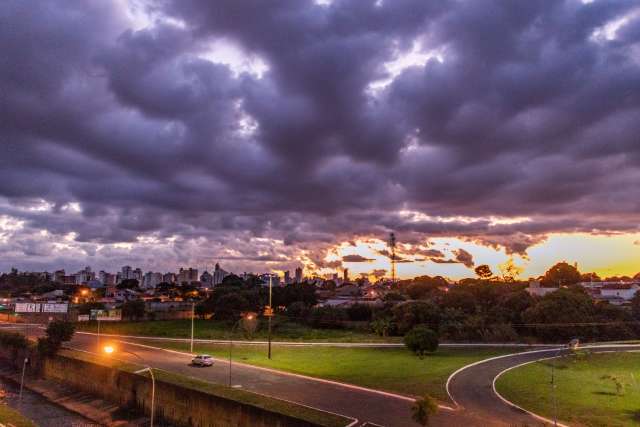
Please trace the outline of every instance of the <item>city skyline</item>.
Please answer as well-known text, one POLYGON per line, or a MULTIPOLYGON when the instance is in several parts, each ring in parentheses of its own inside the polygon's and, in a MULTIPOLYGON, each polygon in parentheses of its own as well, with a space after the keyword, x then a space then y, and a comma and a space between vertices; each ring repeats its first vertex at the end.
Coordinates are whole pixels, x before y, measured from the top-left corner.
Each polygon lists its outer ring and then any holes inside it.
POLYGON ((112 2, 46 3, 3 2, 0 35, 7 63, 0 70, 4 107, 0 113, 0 270, 78 269, 87 264, 110 270, 125 264, 144 265, 155 271, 222 261, 233 271, 293 271, 298 265, 320 273, 348 268, 353 275, 389 269, 388 257, 382 253, 389 232, 398 235, 399 278, 421 275, 473 276, 473 265, 488 264, 495 271, 510 259, 522 269, 522 277, 537 276, 556 261, 565 260, 606 277, 640 272, 640 146, 638 142, 640 110, 638 28, 640 12, 635 1, 581 1, 506 3, 395 1, 282 1, 277 3, 121 0, 112 2))

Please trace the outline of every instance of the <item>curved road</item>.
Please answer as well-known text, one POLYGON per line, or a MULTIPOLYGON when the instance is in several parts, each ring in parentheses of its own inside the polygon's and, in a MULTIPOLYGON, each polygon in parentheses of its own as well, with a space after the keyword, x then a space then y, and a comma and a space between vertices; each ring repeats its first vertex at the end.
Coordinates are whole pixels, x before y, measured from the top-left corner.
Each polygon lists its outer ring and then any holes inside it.
MULTIPOLYGON (((457 405, 457 409, 482 424, 478 425, 504 426, 523 425, 536 426, 549 425, 525 412, 508 405, 496 395, 493 389, 494 379, 503 371, 521 364, 538 360, 567 354, 571 350, 555 348, 544 350, 539 350, 489 359, 466 367, 451 376, 449 380, 448 389, 450 395, 457 405)), ((640 349, 640 345, 599 345, 597 346, 583 346, 582 349, 588 349, 593 352, 626 351, 636 349, 640 349)))
MULTIPOLYGON (((232 372, 232 384, 254 392, 293 402, 357 419, 359 426, 367 422, 377 426, 396 427, 416 427, 411 418, 412 398, 354 386, 241 364, 234 361, 232 372)), ((529 414, 508 405, 493 392, 493 382, 495 377, 505 370, 523 363, 556 356, 568 351, 548 348, 492 358, 462 368, 449 378, 447 389, 456 406, 455 410, 441 409, 429 424, 436 426, 510 426, 519 425, 540 426, 546 424, 529 414)), ((227 384, 229 380, 229 364, 221 360, 210 368, 195 368, 188 365, 191 358, 189 354, 169 351, 119 340, 119 346, 135 352, 153 367, 182 374, 217 383, 227 384)), ((72 347, 88 351, 95 351, 97 346, 96 337, 86 334, 78 335, 72 340, 72 347)), ((607 345, 603 346, 584 346, 595 352, 640 349, 640 345, 607 345)), ((137 360, 121 352, 121 358, 135 364, 137 360)), ((31 333, 37 333, 38 329, 32 328, 31 333)))

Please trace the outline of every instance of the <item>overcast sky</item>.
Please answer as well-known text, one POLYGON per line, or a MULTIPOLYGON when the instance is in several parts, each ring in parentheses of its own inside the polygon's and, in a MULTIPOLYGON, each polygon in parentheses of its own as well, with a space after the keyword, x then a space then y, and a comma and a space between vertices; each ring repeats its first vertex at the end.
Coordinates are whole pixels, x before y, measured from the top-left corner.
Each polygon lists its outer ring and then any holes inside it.
MULTIPOLYGON (((637 1, 434 1, 414 0, 304 1, 172 0, 160 1, 1 1, 0 9, 0 269, 77 269, 85 264, 113 270, 125 264, 166 271, 182 265, 209 266, 217 261, 233 271, 329 268, 383 269, 367 253, 385 258, 383 240, 394 230, 406 260, 425 266, 416 273, 469 274, 488 249, 497 255, 489 263, 513 256, 526 263, 556 236, 583 236, 582 250, 604 236, 625 240, 623 253, 639 259, 640 181, 640 9, 637 1)), ((557 251, 555 258, 572 259, 573 254, 557 251)))

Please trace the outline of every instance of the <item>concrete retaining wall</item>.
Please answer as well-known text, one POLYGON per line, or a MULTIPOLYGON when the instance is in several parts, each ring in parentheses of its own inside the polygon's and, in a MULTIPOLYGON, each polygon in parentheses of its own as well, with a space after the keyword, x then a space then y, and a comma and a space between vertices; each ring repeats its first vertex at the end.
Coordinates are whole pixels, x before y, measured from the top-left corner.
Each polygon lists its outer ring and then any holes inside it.
MULTIPOLYGON (((316 424, 289 416, 197 390, 187 388, 163 381, 156 381, 156 399, 155 404, 156 416, 164 419, 173 424, 198 427, 272 427, 310 427, 316 424)), ((81 391, 96 395, 124 407, 136 407, 149 413, 151 384, 148 374, 139 375, 64 356, 57 356, 44 362, 42 375, 46 378, 63 382, 81 391)))

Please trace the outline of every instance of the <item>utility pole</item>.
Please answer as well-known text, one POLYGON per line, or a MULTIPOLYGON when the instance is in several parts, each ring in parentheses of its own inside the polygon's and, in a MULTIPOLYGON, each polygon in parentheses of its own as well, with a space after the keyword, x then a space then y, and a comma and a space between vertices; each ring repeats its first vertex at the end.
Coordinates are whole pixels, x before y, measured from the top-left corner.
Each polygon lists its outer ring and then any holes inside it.
POLYGON ((268 359, 271 359, 271 354, 272 326, 272 318, 273 314, 272 303, 272 277, 270 274, 269 279, 269 300, 268 333, 268 359))
POLYGON ((194 339, 194 326, 195 306, 195 302, 192 302, 191 330, 190 350, 190 354, 191 352, 193 355, 194 339))
POLYGON ((18 407, 20 407, 22 403, 22 399, 24 382, 26 367, 26 366, 29 361, 30 360, 26 357, 25 356, 23 363, 23 364, 20 387, 19 394, 18 407))
POLYGON ((394 284, 396 280, 396 256, 395 252, 396 244, 396 238, 394 232, 390 233, 389 244, 391 255, 391 266, 392 284, 394 284))

